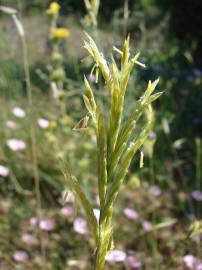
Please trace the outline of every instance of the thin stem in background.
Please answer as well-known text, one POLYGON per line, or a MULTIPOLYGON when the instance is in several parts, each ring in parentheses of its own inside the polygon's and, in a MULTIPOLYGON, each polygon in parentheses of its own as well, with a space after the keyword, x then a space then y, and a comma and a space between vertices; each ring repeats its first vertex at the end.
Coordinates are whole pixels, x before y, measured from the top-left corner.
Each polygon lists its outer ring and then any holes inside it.
MULTIPOLYGON (((176 168, 180 177, 180 178, 182 181, 182 185, 185 193, 186 193, 188 200, 188 204, 190 213, 194 218, 195 220, 195 213, 193 204, 192 199, 186 185, 186 176, 184 172, 184 171, 181 166, 177 166, 176 168)), ((171 147, 172 153, 175 159, 176 160, 180 160, 179 156, 178 155, 177 150, 173 147, 172 146, 172 142, 171 138, 169 134, 167 134, 167 137, 169 145, 171 145, 171 147)))
MULTIPOLYGON (((30 131, 31 149, 31 153, 32 157, 34 178, 35 188, 35 192, 37 204, 37 215, 39 219, 40 220, 41 220, 42 214, 42 205, 40 189, 40 181, 38 168, 37 151, 36 139, 34 123, 30 122, 30 131)), ((23 59, 23 63, 25 75, 25 79, 27 95, 29 108, 29 115, 32 119, 32 115, 33 101, 31 83, 28 56, 26 39, 25 34, 21 35, 20 35, 22 43, 23 59)), ((42 269, 45 269, 46 256, 45 249, 43 241, 43 235, 40 229, 39 228, 37 234, 38 232, 40 243, 41 248, 42 264, 42 269)), ((21 1, 19 0, 18 1, 19 10, 21 11, 21 1)), ((24 29, 22 22, 22 20, 20 17, 20 21, 22 25, 23 29, 24 29)))
POLYGON ((196 169, 196 187, 199 191, 201 188, 201 184, 202 184, 201 182, 202 178, 201 180, 202 172, 201 166, 202 158, 202 146, 200 138, 196 138, 195 140, 196 150, 195 149, 196 153, 196 159, 195 163, 196 169))
MULTIPOLYGON (((182 186, 187 196, 189 210, 192 217, 193 215, 193 219, 196 220, 196 215, 193 203, 192 198, 186 184, 186 176, 182 167, 180 166, 178 166, 176 167, 181 180, 182 180, 182 186)), ((180 160, 179 156, 178 155, 177 150, 173 147, 172 146, 172 141, 170 135, 171 134, 167 134, 167 137, 169 145, 171 145, 171 149, 175 160, 180 160)), ((200 243, 199 241, 199 245, 200 247, 200 243)))
MULTIPOLYGON (((156 270, 160 269, 159 254, 158 248, 157 235, 157 230, 154 230, 151 235, 151 242, 153 255, 155 259, 155 266, 156 270)), ((153 153, 153 149, 152 151, 152 155, 149 159, 149 165, 150 177, 152 185, 155 185, 155 179, 154 164, 153 153)), ((155 224, 156 222, 156 215, 155 211, 153 211, 152 216, 152 224, 155 224)))
POLYGON ((124 0, 124 5, 123 9, 124 13, 124 36, 128 35, 127 34, 128 26, 129 10, 129 5, 128 0, 124 0))
MULTIPOLYGON (((201 184, 202 176, 201 178, 202 174, 201 164, 202 162, 202 147, 201 140, 200 138, 196 138, 195 141, 195 154, 196 158, 195 161, 195 165, 196 173, 195 171, 196 177, 196 189, 200 191, 202 187, 202 182, 201 184)), ((197 215, 198 219, 202 218, 202 216, 200 216, 202 212, 202 207, 200 203, 198 203, 197 211, 197 215)), ((197 243, 197 251, 199 258, 202 250, 202 248, 200 241, 201 243, 200 239, 197 243)))

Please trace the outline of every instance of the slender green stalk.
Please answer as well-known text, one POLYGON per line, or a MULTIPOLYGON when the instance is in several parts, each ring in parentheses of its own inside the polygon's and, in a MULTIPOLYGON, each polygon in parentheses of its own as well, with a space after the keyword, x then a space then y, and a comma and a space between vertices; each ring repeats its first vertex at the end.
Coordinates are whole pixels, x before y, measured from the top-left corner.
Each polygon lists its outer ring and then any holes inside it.
MULTIPOLYGON (((195 141, 195 146, 196 158, 195 162, 196 172, 196 188, 199 190, 201 190, 202 184, 202 171, 201 167, 202 161, 202 145, 201 140, 200 138, 196 138, 195 141)), ((198 244, 197 242, 197 251, 199 256, 200 256, 202 248, 201 245, 200 240, 198 244)), ((199 203, 197 210, 197 212, 198 218, 202 218, 202 216, 200 216, 202 208, 200 204, 199 203)), ((201 229, 202 227, 202 220, 201 222, 201 229)), ((201 230, 202 232, 202 229, 201 230)))
MULTIPOLYGON (((36 138, 35 133, 35 129, 34 125, 30 122, 30 131, 31 149, 32 161, 35 187, 35 191, 37 203, 37 206, 39 221, 42 217, 42 205, 40 189, 40 180, 38 168, 37 151, 36 138)), ((22 22, 22 20, 18 21, 19 25, 20 26, 15 25, 18 27, 22 27, 22 30, 18 29, 19 34, 21 38, 22 44, 23 57, 23 61, 25 76, 26 88, 28 101, 29 109, 29 113, 30 119, 32 116, 33 102, 31 84, 29 65, 28 59, 27 46, 25 34, 24 29, 22 22)), ((45 260, 46 262, 45 248, 43 242, 43 236, 41 230, 38 229, 38 232, 40 240, 41 252, 43 263, 42 269, 45 269, 45 260)), ((18 1, 19 5, 20 8, 22 4, 18 1)))
MULTIPOLYGON (((153 230, 150 236, 153 256, 155 264, 155 268, 156 270, 160 269, 159 253, 158 249, 157 234, 157 230, 153 230)), ((154 163, 154 159, 153 155, 154 151, 153 152, 154 144, 150 147, 152 147, 151 154, 150 152, 149 159, 149 164, 150 180, 152 185, 155 185, 155 178, 154 163)), ((152 224, 156 224, 156 213, 155 210, 152 214, 152 224)))
POLYGON ((202 144, 200 138, 196 138, 195 142, 196 150, 196 160, 195 162, 196 166, 195 164, 196 170, 196 186, 199 191, 201 188, 202 182, 201 184, 202 176, 202 170, 201 166, 202 160, 202 144))
POLYGON ((129 12, 129 5, 128 0, 124 0, 124 5, 123 9, 124 17, 124 37, 127 33, 128 24, 129 12))
MULTIPOLYGON (((159 268, 160 263, 159 260, 158 241, 157 243, 157 230, 153 230, 155 231, 152 231, 150 238, 151 238, 151 242, 153 255, 155 263, 155 269, 158 270, 159 268)), ((149 169, 151 174, 152 184, 154 184, 154 171, 153 158, 150 158, 150 164, 149 169)), ((156 222, 156 214, 154 211, 152 214, 152 224, 155 224, 156 222)))
MULTIPOLYGON (((181 166, 177 166, 176 168, 180 177, 180 178, 182 182, 183 188, 187 196, 189 209, 191 215, 193 215, 194 219, 196 219, 196 215, 194 207, 192 200, 192 198, 188 189, 187 184, 187 178, 185 173, 182 167, 181 166)), ((177 152, 176 148, 172 147, 172 153, 176 161, 180 159, 177 152)), ((169 145, 172 145, 172 141, 169 133, 168 132, 167 137, 169 145)))

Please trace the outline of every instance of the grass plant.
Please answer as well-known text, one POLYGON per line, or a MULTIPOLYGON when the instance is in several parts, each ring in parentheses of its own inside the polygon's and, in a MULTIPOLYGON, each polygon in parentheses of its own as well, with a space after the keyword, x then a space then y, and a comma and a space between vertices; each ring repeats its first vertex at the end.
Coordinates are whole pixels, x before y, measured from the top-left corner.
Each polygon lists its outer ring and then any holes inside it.
POLYGON ((88 199, 83 192, 79 181, 73 176, 69 167, 65 171, 65 176, 71 188, 80 201, 83 206, 94 237, 96 248, 94 269, 99 270, 103 269, 107 252, 113 249, 113 232, 112 221, 113 209, 115 201, 128 171, 133 157, 141 148, 151 131, 153 122, 152 102, 161 96, 162 92, 153 93, 158 83, 159 79, 153 82, 149 81, 148 86, 145 92, 136 103, 134 107, 134 111, 128 119, 123 120, 124 100, 129 79, 134 66, 138 65, 145 68, 145 65, 138 61, 139 53, 130 59, 130 52, 129 37, 125 40, 122 50, 114 47, 114 51, 121 57, 120 69, 113 56, 109 64, 97 47, 93 39, 87 33, 84 47, 93 59, 103 78, 109 94, 110 102, 110 107, 105 118, 104 111, 108 108, 103 108, 96 102, 92 88, 86 77, 84 77, 84 83, 86 91, 85 95, 83 96, 85 105, 95 131, 97 143, 97 182, 100 204, 100 215, 98 223, 93 211, 93 207, 88 199), (140 120, 143 114, 145 117, 145 123, 142 123, 142 129, 136 134, 135 138, 132 136, 137 122, 140 120))

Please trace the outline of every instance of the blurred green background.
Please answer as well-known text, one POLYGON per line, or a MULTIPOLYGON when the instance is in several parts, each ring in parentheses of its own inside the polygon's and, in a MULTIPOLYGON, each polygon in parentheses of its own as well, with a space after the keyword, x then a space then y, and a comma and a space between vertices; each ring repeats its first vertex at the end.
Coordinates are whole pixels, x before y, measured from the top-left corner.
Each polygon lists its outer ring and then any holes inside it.
MULTIPOLYGON (((131 78, 125 104, 126 111, 124 117, 129 116, 136 100, 143 93, 148 81, 160 77, 159 90, 164 91, 163 96, 155 103, 155 124, 151 135, 144 147, 144 167, 139 169, 139 155, 135 157, 118 201, 114 219, 116 247, 135 256, 140 263, 139 269, 202 269, 188 267, 183 259, 188 253, 201 259, 201 233, 194 237, 189 238, 189 225, 202 218, 202 180, 201 176, 202 164, 201 160, 202 108, 202 2, 198 0, 135 0, 127 1, 100 0, 97 30, 85 22, 86 8, 83 0, 70 0, 58 1, 61 7, 56 26, 68 28, 70 36, 60 42, 58 46, 62 59, 61 63, 55 64, 52 55, 54 47, 49 37, 50 19, 45 13, 51 1, 41 0, 5 0, 0 2, 0 6, 8 6, 19 10, 18 17, 24 26, 33 100, 32 108, 27 100, 26 69, 22 40, 10 15, 0 11, 0 164, 9 170, 8 174, 0 172, 0 269, 43 269, 44 257, 46 262, 46 269, 90 269, 92 240, 89 235, 81 235, 74 230, 74 222, 77 216, 84 216, 79 206, 75 206, 77 213, 65 216, 61 214, 61 209, 72 206, 72 202, 63 203, 61 193, 68 187, 63 177, 60 160, 70 160, 71 165, 83 188, 96 207, 96 148, 91 127, 84 132, 72 130, 86 112, 82 99, 83 88, 83 74, 90 75, 92 63, 85 59, 86 53, 83 48, 84 31, 90 33, 95 39, 98 46, 108 59, 115 44, 119 49, 128 33, 131 39, 131 53, 141 51, 141 61, 146 64, 146 69, 135 68, 131 78), (42 245, 40 239, 40 228, 30 225, 30 219, 39 215, 43 218, 54 221, 54 229, 47 232, 42 231, 42 245), (10 149, 8 142, 11 138, 26 142, 25 149, 17 151, 10 149), (53 96, 51 82, 61 81, 63 86, 62 93, 57 100, 53 96), (139 213, 139 219, 128 219, 123 211, 127 207, 139 213), (23 261, 16 260, 14 254, 18 250, 26 252, 30 258, 23 261), (37 239, 35 243, 29 244, 21 240, 24 234, 34 235, 37 239), (34 127, 36 143, 35 147, 36 163, 33 158, 31 127, 34 127), (37 166, 37 172, 40 183, 40 207, 36 184, 36 173, 32 168, 37 166), (21 117, 12 111, 18 106, 27 114, 21 117), (142 224, 147 220, 155 229, 147 232, 142 224), (162 222, 177 219, 173 226, 161 226, 162 222), (40 119, 46 120, 41 125, 40 119), (41 244, 45 253, 40 248, 41 244)), ((103 106, 107 106, 108 102, 103 83, 95 84, 92 77, 92 81, 98 100, 103 106)), ((114 269, 135 269, 128 261, 105 266, 114 269)))

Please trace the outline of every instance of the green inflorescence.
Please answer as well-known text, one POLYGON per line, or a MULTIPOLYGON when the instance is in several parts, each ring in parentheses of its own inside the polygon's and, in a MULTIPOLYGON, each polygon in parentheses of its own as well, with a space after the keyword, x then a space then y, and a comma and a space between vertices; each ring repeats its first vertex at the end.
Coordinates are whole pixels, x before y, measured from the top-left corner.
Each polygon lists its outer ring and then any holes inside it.
POLYGON ((105 258, 107 251, 113 247, 112 240, 113 229, 111 224, 114 204, 116 198, 127 173, 132 159, 136 152, 141 148, 148 136, 152 128, 153 119, 152 104, 155 100, 161 96, 162 92, 153 93, 158 83, 159 79, 153 82, 149 81, 147 89, 137 102, 132 113, 129 118, 123 121, 124 100, 127 87, 134 65, 138 65, 144 68, 144 64, 138 61, 139 53, 130 59, 129 37, 125 40, 122 51, 115 47, 112 48, 120 55, 121 60, 120 69, 112 55, 110 63, 106 61, 103 55, 98 49, 93 39, 87 33, 84 47, 88 52, 95 62, 104 79, 107 88, 109 93, 110 103, 110 107, 108 113, 108 117, 104 117, 103 110, 96 102, 91 85, 85 76, 84 83, 86 92, 83 98, 94 127, 97 140, 97 160, 98 188, 100 203, 100 215, 99 222, 97 222, 93 211, 93 207, 85 195, 82 191, 78 181, 70 172, 68 167, 66 171, 66 176, 73 191, 83 206, 95 240, 96 245, 96 249, 94 269, 99 270, 103 269, 105 262, 105 258), (131 136, 135 128, 135 124, 144 113, 146 121, 136 136, 135 139, 131 136))

